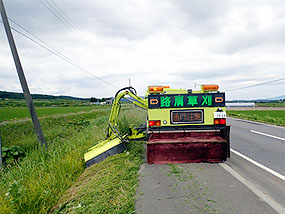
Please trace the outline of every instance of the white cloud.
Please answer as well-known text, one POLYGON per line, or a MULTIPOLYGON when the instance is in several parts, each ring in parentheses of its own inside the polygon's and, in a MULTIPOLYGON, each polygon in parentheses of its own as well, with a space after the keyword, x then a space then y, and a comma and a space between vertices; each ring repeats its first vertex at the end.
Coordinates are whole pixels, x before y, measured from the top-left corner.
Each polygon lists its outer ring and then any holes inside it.
MULTIPOLYGON (((44 93, 58 95, 62 94, 83 97, 95 96, 100 97, 114 95, 117 89, 128 85, 128 79, 131 78, 133 86, 137 88, 139 94, 143 94, 149 84, 165 84, 180 88, 193 88, 195 82, 199 84, 206 83, 217 83, 224 89, 255 84, 268 79, 277 79, 285 75, 285 64, 284 60, 285 44, 285 2, 265 0, 241 1, 182 0, 176 1, 163 0, 153 1, 149 0, 123 1, 108 0, 104 1, 91 1, 59 0, 55 2, 68 14, 84 35, 72 32, 65 26, 38 1, 16 0, 4 2, 9 17, 16 21, 38 36, 47 43, 58 50, 88 72, 83 71, 55 56, 13 31, 26 76, 32 93, 44 93), (112 87, 94 76, 101 78, 119 88, 112 87), (87 36, 92 42, 84 42, 79 39, 87 36)), ((21 91, 3 27, 0 24, 0 90, 21 91)), ((266 98, 285 94, 284 80, 248 90, 228 91, 227 98, 232 99, 266 98)), ((20 30, 14 23, 10 24, 20 30)))

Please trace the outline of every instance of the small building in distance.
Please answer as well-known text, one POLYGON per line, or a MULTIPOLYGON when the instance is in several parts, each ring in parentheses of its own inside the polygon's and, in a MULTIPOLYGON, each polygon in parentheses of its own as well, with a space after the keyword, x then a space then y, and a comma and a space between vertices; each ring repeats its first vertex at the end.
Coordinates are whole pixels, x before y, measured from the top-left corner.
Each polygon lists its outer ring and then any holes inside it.
POLYGON ((92 105, 112 105, 113 101, 113 100, 112 96, 111 98, 99 98, 91 97, 90 101, 92 105))
POLYGON ((255 103, 253 102, 226 102, 226 107, 237 107, 235 108, 242 107, 255 107, 255 103))
POLYGON ((105 103, 111 105, 113 102, 113 98, 106 98, 105 102, 107 102, 105 103))

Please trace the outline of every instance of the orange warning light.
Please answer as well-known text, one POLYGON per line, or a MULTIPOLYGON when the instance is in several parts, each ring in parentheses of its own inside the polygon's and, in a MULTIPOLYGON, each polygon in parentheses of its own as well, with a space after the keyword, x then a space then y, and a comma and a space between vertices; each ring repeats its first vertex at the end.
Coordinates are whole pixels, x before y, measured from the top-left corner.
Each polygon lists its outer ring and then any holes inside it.
POLYGON ((202 90, 205 91, 217 91, 219 88, 219 86, 215 84, 211 85, 202 85, 202 90))
POLYGON ((163 92, 163 88, 165 87, 161 86, 149 86, 148 89, 150 93, 162 93, 163 92))

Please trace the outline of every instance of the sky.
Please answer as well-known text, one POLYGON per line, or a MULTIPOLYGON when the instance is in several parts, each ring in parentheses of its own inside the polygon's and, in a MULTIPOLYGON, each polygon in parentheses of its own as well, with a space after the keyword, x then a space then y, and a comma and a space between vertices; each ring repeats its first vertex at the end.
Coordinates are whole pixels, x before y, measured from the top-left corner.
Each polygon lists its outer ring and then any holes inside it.
MULTIPOLYGON (((78 97, 107 97, 114 96, 119 89, 128 86, 130 81, 132 86, 137 90, 139 95, 144 95, 148 85, 168 85, 173 88, 198 89, 201 84, 218 84, 221 91, 225 91, 227 100, 240 99, 255 99, 277 97, 285 94, 285 0, 135 0, 106 0, 102 1, 86 0, 3 0, 11 27, 17 30, 12 32, 14 37, 28 84, 32 94, 68 95, 78 97), (23 34, 31 38, 27 39, 23 34)), ((0 22, 0 91, 22 92, 13 59, 9 47, 3 24, 0 22)))

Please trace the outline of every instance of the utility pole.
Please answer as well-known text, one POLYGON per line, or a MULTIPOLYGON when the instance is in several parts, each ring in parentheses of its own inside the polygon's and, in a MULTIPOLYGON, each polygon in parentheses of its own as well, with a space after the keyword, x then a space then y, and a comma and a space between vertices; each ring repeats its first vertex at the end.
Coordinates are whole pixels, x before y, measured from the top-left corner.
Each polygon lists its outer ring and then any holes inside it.
POLYGON ((4 7, 3 0, 0 0, 0 10, 5 29, 10 47, 14 60, 17 71, 22 88, 31 117, 36 134, 38 140, 41 146, 42 149, 45 144, 46 150, 47 148, 47 144, 43 133, 41 127, 40 123, 38 119, 30 92, 28 86, 22 67, 16 47, 10 27, 7 17, 7 15, 4 7))

